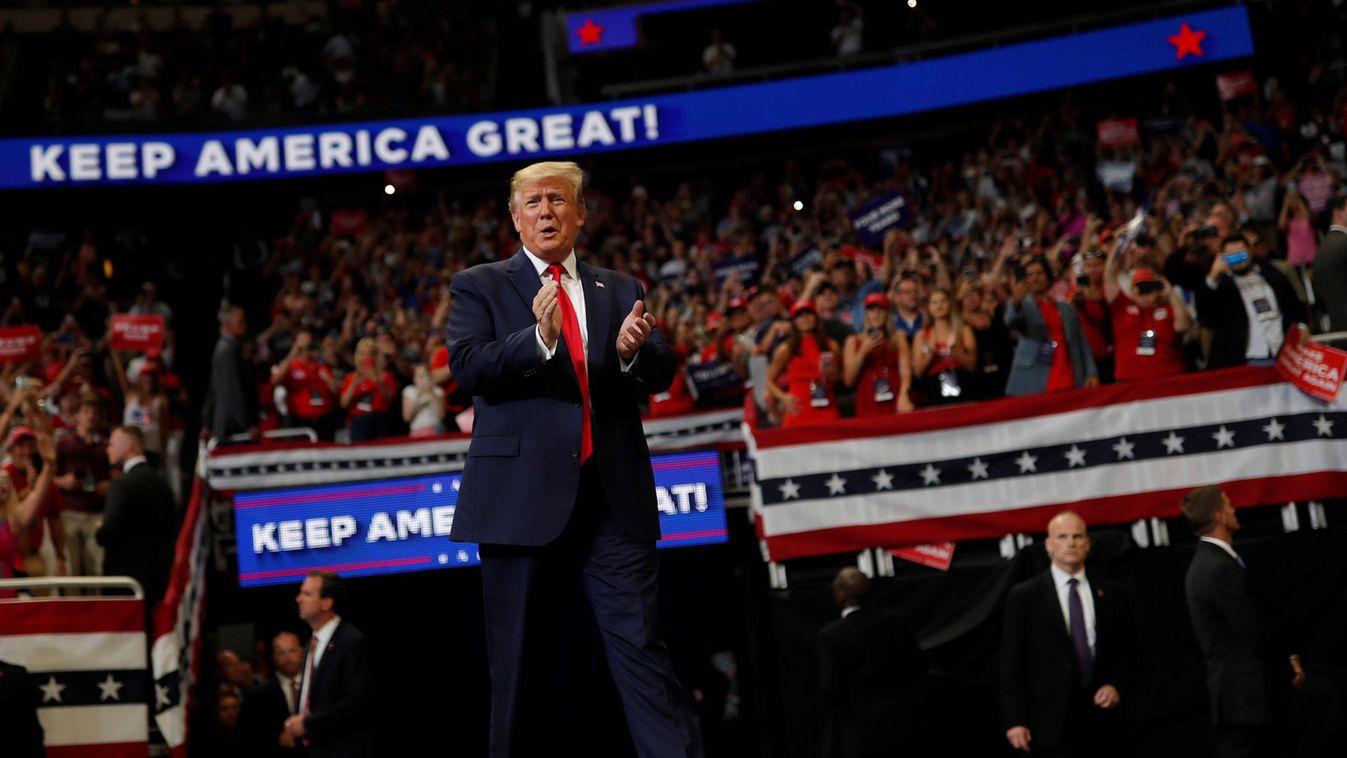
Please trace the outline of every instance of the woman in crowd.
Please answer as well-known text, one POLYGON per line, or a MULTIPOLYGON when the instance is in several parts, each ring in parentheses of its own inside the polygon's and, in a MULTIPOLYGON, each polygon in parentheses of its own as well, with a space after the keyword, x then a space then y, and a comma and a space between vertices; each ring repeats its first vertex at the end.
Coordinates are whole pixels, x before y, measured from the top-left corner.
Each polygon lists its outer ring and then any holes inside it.
POLYGON ((953 299, 948 290, 936 289, 931 292, 928 302, 929 322, 915 337, 913 351, 913 372, 920 377, 924 405, 937 405, 970 400, 965 394, 966 388, 971 388, 970 378, 977 362, 977 347, 971 327, 963 323, 959 313, 954 308, 953 299))
POLYGON ((1285 236, 1288 265, 1296 267, 1305 266, 1312 262, 1317 250, 1318 242, 1313 224, 1312 213, 1303 196, 1293 189, 1286 192, 1278 223, 1280 229, 1285 236))
POLYGON ((856 388, 855 417, 867 417, 913 411, 910 395, 912 377, 909 347, 906 337, 892 326, 891 304, 886 294, 877 292, 866 295, 862 332, 847 337, 844 347, 843 380, 846 386, 856 388))
POLYGON ((362 338, 357 344, 355 350, 355 369, 343 379, 339 405, 348 413, 350 425, 350 440, 354 442, 380 439, 390 435, 389 411, 397 390, 392 374, 385 368, 381 359, 377 354, 374 338, 362 338))
POLYGON ((838 346, 825 333, 812 301, 802 300, 792 305, 789 336, 775 349, 769 369, 766 386, 768 394, 781 405, 782 426, 800 426, 836 420, 839 416, 832 384, 838 377, 838 346), (784 390, 779 383, 783 375, 786 381, 784 390))
MULTIPOLYGON (((37 448, 43 462, 40 473, 30 485, 27 495, 20 501, 11 481, 7 475, 0 473, 0 578, 13 578, 22 560, 22 551, 19 540, 21 535, 31 526, 38 515, 39 509, 50 490, 53 473, 56 468, 56 450, 54 439, 48 434, 41 434, 37 440, 37 448)), ((14 591, 0 590, 0 599, 15 597, 14 591)))
POLYGON ((402 418, 408 424, 410 437, 423 437, 444 433, 445 394, 443 389, 433 383, 428 366, 423 363, 417 363, 413 370, 413 382, 402 390, 402 418))
POLYGON ((1104 280, 1105 292, 1109 301, 1115 338, 1116 381, 1125 382, 1182 373, 1186 370, 1181 344, 1183 335, 1191 326, 1191 319, 1187 308, 1181 297, 1168 282, 1149 267, 1138 267, 1131 274, 1130 296, 1122 291, 1117 273, 1119 256, 1110 256, 1104 280))
POLYGON ((158 362, 146 360, 141 363, 139 372, 133 381, 129 376, 118 350, 110 350, 123 398, 124 398, 122 424, 140 429, 143 435, 146 458, 152 466, 161 467, 167 429, 168 398, 161 385, 160 366, 158 362))

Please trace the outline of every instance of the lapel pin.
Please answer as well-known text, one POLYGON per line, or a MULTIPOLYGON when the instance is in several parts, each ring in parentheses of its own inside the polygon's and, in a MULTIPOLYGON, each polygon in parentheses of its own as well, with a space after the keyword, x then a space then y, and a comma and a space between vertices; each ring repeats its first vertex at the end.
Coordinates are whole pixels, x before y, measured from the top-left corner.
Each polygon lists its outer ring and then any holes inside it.
POLYGON ((604 282, 600 280, 596 280, 594 285, 598 288, 603 288, 605 287, 604 282))

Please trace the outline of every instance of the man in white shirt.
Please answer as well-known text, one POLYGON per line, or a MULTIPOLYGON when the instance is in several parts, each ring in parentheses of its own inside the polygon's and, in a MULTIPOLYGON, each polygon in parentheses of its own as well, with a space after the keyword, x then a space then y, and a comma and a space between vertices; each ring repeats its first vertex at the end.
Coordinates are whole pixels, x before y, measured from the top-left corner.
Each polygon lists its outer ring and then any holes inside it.
POLYGON ((296 598, 300 618, 314 630, 305 657, 298 711, 286 720, 285 729, 295 742, 308 746, 310 758, 336 757, 367 758, 373 755, 370 715, 371 707, 371 676, 364 635, 334 612, 344 592, 344 580, 334 572, 312 571, 305 579, 296 598))
MULTIPOLYGON (((1196 489, 1186 494, 1180 507, 1186 519, 1200 538, 1186 577, 1186 594, 1194 632, 1205 659, 1211 718, 1217 732, 1220 757, 1281 755, 1275 730, 1277 681, 1284 676, 1284 665, 1275 662, 1279 658, 1268 618, 1255 600, 1246 575, 1244 559, 1233 548, 1233 536, 1241 527, 1230 498, 1214 485, 1196 489)), ((1299 656, 1292 654, 1288 660, 1292 687, 1299 688, 1306 680, 1299 656)))
POLYGON ((1123 752, 1117 708, 1130 681, 1135 637, 1129 607, 1120 589, 1086 576, 1085 561, 1091 546, 1084 519, 1070 511, 1058 514, 1049 522, 1046 549, 1052 563, 1048 570, 1014 587, 1007 597, 1001 648, 1001 698, 1006 737, 1013 748, 1038 755, 1105 756, 1123 752))

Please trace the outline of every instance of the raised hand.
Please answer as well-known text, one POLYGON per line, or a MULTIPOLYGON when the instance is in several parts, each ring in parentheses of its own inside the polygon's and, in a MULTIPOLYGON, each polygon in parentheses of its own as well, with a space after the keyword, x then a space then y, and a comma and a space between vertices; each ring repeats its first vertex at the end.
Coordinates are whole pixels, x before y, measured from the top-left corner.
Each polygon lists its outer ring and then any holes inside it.
POLYGON ((646 341, 656 322, 654 316, 644 312, 644 304, 642 300, 637 300, 625 318, 619 332, 616 342, 616 346, 620 357, 624 360, 629 361, 633 359, 639 349, 646 341))

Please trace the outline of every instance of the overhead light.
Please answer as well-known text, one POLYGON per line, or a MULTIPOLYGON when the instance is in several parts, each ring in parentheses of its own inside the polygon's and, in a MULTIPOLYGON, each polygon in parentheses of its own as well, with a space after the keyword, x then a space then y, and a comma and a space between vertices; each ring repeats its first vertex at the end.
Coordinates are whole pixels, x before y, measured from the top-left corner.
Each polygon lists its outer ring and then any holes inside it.
POLYGON ((804 207, 804 203, 800 200, 796 200, 793 205, 794 210, 798 212, 798 211, 802 211, 804 207))
POLYGON ((389 195, 393 195, 395 192, 395 187, 391 184, 386 184, 384 188, 385 194, 389 195))

